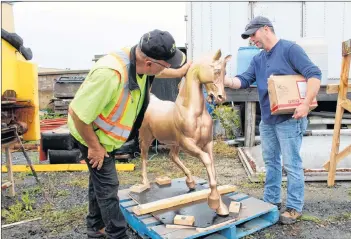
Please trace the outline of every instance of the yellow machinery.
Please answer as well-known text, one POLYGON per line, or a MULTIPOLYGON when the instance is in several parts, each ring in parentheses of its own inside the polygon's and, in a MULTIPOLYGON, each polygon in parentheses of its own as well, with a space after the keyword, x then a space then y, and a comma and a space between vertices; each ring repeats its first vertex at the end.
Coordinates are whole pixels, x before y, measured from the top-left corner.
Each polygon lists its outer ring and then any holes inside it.
POLYGON ((12 4, 2 2, 2 31, 1 35, 2 47, 2 81, 1 121, 2 143, 10 142, 14 139, 16 130, 19 135, 23 135, 23 140, 40 140, 39 102, 38 91, 38 80, 37 65, 31 62, 32 54, 31 49, 23 47, 23 41, 14 31, 13 13, 12 4))

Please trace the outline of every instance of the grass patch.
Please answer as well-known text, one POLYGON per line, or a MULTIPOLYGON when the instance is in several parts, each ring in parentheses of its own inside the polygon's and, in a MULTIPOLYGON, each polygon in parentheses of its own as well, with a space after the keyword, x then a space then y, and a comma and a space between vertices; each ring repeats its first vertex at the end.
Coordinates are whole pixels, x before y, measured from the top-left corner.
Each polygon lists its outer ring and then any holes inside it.
POLYGON ((70 195, 70 192, 66 190, 61 190, 57 192, 55 196, 56 197, 66 197, 70 195))
POLYGON ((74 206, 69 209, 63 210, 54 210, 53 206, 47 203, 46 204, 42 204, 40 209, 34 210, 25 210, 26 203, 17 200, 15 204, 11 205, 7 211, 7 209, 3 209, 1 214, 4 219, 6 224, 17 222, 28 219, 32 219, 38 217, 42 217, 42 221, 44 225, 51 233, 55 233, 62 232, 70 230, 74 227, 80 226, 84 226, 85 222, 84 219, 88 211, 88 203, 82 204, 84 205, 74 206))
POLYGON ((22 198, 21 198, 23 202, 25 209, 26 210, 33 211, 33 207, 32 206, 34 205, 35 201, 32 197, 28 192, 25 192, 22 196, 22 198))
POLYGON ((351 220, 351 212, 345 212, 340 215, 328 217, 327 221, 333 222, 336 221, 344 221, 351 220))
POLYGON ((32 215, 33 207, 36 202, 33 196, 30 192, 29 190, 25 190, 21 196, 21 200, 16 200, 16 202, 7 209, 3 209, 1 213, 1 216, 5 219, 6 223, 12 223, 27 219, 32 218, 32 215))
POLYGON ((1 216, 5 219, 8 224, 20 221, 25 219, 27 214, 26 213, 23 209, 23 204, 22 202, 17 200, 15 204, 11 205, 8 209, 2 209, 1 214, 1 216))
POLYGON ((260 183, 252 182, 245 182, 245 183, 238 185, 242 188, 251 189, 259 189, 264 187, 264 185, 260 183))
POLYGON ((213 154, 219 155, 225 157, 236 157, 237 155, 237 149, 234 147, 232 147, 225 143, 224 141, 220 140, 215 140, 214 143, 213 150, 213 154))
POLYGON ((300 219, 302 221, 310 221, 315 223, 318 224, 322 223, 322 220, 319 218, 311 215, 307 215, 303 214, 300 219))
POLYGON ((25 190, 27 192, 31 195, 37 195, 42 193, 42 189, 41 186, 37 185, 38 186, 31 187, 25 190))
POLYGON ((19 180, 22 181, 29 175, 29 172, 20 172, 18 173, 14 173, 14 178, 19 180))
POLYGON ((264 185, 265 180, 266 176, 266 174, 262 172, 258 174, 258 180, 260 184, 264 185))
POLYGON ((57 210, 59 211, 52 210, 52 208, 49 204, 44 210, 43 218, 44 220, 45 226, 53 233, 55 233, 67 231, 73 228, 78 226, 82 226, 86 223, 84 219, 87 213, 88 209, 88 203, 85 203, 85 204, 77 206, 73 206, 72 208, 65 210, 57 210))
POLYGON ((275 237, 273 234, 269 233, 265 233, 264 235, 266 239, 274 239, 275 237))
POLYGON ((258 176, 258 182, 254 182, 248 181, 241 184, 239 186, 243 188, 250 189, 257 189, 264 188, 265 181, 265 177, 266 177, 265 173, 259 173, 258 176))
POLYGON ((84 176, 74 178, 74 179, 69 181, 67 184, 71 186, 83 188, 88 188, 89 183, 88 178, 85 174, 84 176))

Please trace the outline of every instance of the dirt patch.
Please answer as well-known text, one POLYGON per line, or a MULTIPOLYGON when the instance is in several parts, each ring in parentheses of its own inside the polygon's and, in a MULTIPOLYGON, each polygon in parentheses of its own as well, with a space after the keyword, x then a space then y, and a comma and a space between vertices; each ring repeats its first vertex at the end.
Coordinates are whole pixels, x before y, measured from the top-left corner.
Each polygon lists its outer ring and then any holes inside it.
MULTIPOLYGON (((31 218, 41 217, 43 219, 2 230, 2 238, 86 238, 85 223, 88 199, 87 194, 88 172, 61 172, 51 173, 39 173, 39 177, 44 186, 39 188, 32 176, 24 173, 15 173, 17 196, 13 198, 8 197, 6 189, 2 194, 2 225, 31 218)), ((328 188, 325 181, 318 183, 306 183, 304 215, 299 222, 291 226, 285 226, 277 224, 244 238, 265 238, 269 239, 278 238, 326 238, 342 239, 351 238, 351 195, 350 182, 337 182, 336 187, 328 188)), ((236 155, 236 151, 226 151, 225 156, 219 154, 224 149, 220 149, 215 156, 215 165, 219 185, 230 184, 237 185, 240 192, 260 199, 263 193, 264 177, 257 183, 250 183, 243 167, 236 155)), ((168 176, 172 178, 184 177, 183 173, 168 157, 168 153, 160 152, 148 161, 148 176, 150 181, 154 181, 157 176, 168 176)), ((140 159, 132 160, 137 165, 134 172, 119 172, 119 177, 121 189, 129 187, 134 184, 141 182, 141 168, 140 159)), ((180 157, 195 176, 207 179, 206 171, 202 163, 197 159, 181 153, 180 157)), ((286 184, 283 184, 282 196, 284 204, 286 196, 286 184)), ((131 238, 139 238, 130 229, 128 233, 131 238)))

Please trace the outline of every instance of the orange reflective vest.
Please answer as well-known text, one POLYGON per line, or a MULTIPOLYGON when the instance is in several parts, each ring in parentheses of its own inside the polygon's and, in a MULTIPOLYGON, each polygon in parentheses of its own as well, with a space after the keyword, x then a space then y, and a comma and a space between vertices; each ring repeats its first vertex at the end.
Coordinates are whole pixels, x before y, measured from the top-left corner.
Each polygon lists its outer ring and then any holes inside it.
POLYGON ((122 141, 119 143, 123 143, 127 141, 131 133, 134 124, 141 109, 144 104, 146 80, 146 74, 142 77, 135 77, 138 85, 134 90, 130 90, 129 84, 130 78, 130 49, 126 48, 118 52, 109 54, 103 57, 96 62, 94 68, 109 68, 115 70, 119 76, 121 83, 117 91, 118 98, 113 100, 115 105, 109 114, 107 115, 100 114, 94 121, 95 125, 106 134, 118 141, 122 141))

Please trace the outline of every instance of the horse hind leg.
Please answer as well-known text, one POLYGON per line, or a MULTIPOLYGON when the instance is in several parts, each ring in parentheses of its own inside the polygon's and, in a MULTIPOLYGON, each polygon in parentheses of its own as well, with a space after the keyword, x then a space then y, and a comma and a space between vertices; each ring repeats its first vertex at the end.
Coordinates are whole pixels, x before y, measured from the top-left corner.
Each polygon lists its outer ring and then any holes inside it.
POLYGON ((195 189, 196 184, 190 171, 180 160, 179 157, 179 146, 171 146, 170 152, 169 154, 172 161, 183 171, 187 178, 186 179, 186 183, 189 189, 191 190, 195 189))
POLYGON ((149 148, 151 144, 154 139, 153 135, 151 131, 147 125, 142 125, 142 126, 139 131, 139 144, 141 152, 142 168, 142 184, 150 186, 150 184, 147 175, 147 166, 148 154, 149 148))

